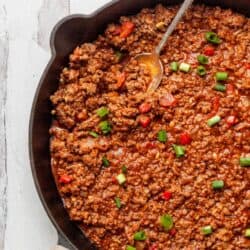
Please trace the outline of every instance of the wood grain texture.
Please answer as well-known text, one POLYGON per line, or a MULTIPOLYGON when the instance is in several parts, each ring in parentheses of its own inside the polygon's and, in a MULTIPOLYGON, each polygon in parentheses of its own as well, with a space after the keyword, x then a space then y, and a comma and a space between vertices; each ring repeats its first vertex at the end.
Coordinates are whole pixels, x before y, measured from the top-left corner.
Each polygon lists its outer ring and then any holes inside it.
POLYGON ((4 241, 6 225, 7 209, 7 180, 6 157, 6 122, 5 118, 6 90, 7 71, 7 67, 9 48, 9 44, 8 33, 6 27, 7 16, 5 6, 2 2, 0 5, 0 122, 0 180, 0 249, 4 249, 4 241))
POLYGON ((46 214, 37 195, 31 174, 28 152, 28 132, 29 118, 33 97, 41 75, 50 58, 49 43, 49 38, 51 29, 61 17, 68 15, 71 9, 71 13, 82 13, 89 14, 109 0, 93 0, 89 1, 81 0, 50 0, 0 0, 0 238, 0 250, 49 250, 54 249, 58 238, 57 233, 46 214), (6 173, 6 164, 7 166, 8 180, 6 173))

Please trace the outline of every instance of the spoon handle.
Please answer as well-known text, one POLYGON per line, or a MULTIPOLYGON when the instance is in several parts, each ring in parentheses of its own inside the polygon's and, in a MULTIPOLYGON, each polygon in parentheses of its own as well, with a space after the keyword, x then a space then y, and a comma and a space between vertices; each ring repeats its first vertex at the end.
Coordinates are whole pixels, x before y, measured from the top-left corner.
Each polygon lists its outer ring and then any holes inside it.
POLYGON ((167 41, 169 37, 172 33, 180 20, 186 11, 191 5, 194 0, 185 0, 182 5, 175 17, 168 28, 162 39, 158 45, 155 50, 156 54, 159 55, 164 46, 167 41))

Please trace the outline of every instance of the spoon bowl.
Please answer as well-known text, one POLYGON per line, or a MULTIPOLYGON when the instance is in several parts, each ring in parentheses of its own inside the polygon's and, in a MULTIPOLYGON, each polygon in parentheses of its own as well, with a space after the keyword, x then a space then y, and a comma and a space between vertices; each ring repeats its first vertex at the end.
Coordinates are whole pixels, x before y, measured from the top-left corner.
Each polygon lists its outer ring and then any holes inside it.
POLYGON ((154 53, 144 53, 137 55, 135 59, 142 65, 147 67, 149 69, 151 76, 151 81, 148 87, 147 92, 152 92, 157 89, 161 82, 163 75, 164 71, 163 66, 158 54, 154 53))

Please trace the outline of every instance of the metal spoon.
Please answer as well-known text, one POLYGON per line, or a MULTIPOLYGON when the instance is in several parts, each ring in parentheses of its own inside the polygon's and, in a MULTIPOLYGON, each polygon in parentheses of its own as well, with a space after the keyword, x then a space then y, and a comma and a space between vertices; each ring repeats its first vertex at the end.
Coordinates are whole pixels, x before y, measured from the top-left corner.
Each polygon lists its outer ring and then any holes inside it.
POLYGON ((137 56, 136 57, 139 63, 144 64, 149 67, 152 76, 152 80, 148 87, 147 92, 152 92, 156 90, 160 84, 162 80, 164 71, 162 63, 160 59, 160 54, 167 41, 169 37, 172 33, 180 20, 186 11, 191 5, 194 0, 185 0, 182 5, 175 17, 166 31, 157 47, 155 48, 154 52, 150 53, 143 53, 137 56))

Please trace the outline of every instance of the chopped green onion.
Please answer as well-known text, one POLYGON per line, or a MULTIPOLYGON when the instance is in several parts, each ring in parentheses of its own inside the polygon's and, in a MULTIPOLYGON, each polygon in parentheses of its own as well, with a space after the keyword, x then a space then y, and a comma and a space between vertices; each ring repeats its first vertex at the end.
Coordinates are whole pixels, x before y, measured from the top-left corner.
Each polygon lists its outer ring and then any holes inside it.
POLYGON ((222 189, 224 186, 224 181, 222 180, 216 180, 212 182, 212 188, 215 189, 222 189))
POLYGON ((126 246, 126 250, 136 250, 136 248, 132 246, 128 245, 126 246))
POLYGON ((216 33, 212 32, 206 32, 205 35, 206 40, 211 43, 216 44, 220 44, 221 42, 221 40, 216 33))
POLYGON ((207 75, 206 74, 206 70, 204 66, 198 66, 197 69, 197 74, 201 76, 207 75))
POLYGON ((167 140, 167 132, 164 130, 160 130, 158 133, 157 138, 160 142, 164 142, 164 144, 167 140))
POLYGON ((116 197, 114 200, 117 208, 121 208, 122 205, 121 202, 120 198, 116 197))
POLYGON ((246 229, 245 233, 245 237, 250 237, 250 228, 246 229))
POLYGON ((218 83, 214 86, 214 88, 213 89, 221 92, 225 92, 226 90, 226 86, 222 84, 218 83))
POLYGON ((138 231, 140 232, 136 232, 134 235, 134 240, 141 241, 147 240, 145 239, 147 238, 146 235, 144 231, 138 231))
POLYGON ((111 132, 111 126, 109 122, 107 121, 103 121, 99 123, 99 126, 103 133, 103 134, 107 134, 111 132))
POLYGON ((90 135, 95 138, 98 138, 99 135, 95 132, 94 131, 90 131, 89 134, 90 135))
POLYGON ((208 57, 207 57, 204 55, 199 55, 198 54, 197 59, 200 64, 208 64, 208 57))
POLYGON ((121 51, 117 50, 116 52, 115 50, 115 54, 118 60, 119 63, 122 59, 124 55, 121 51))
POLYGON ((185 154, 185 148, 183 146, 177 145, 174 144, 173 146, 175 153, 178 158, 183 157, 185 154))
POLYGON ((178 62, 171 62, 170 65, 170 69, 175 72, 179 71, 178 70, 179 65, 178 62))
POLYGON ((228 79, 228 73, 226 72, 217 72, 215 76, 217 81, 224 81, 228 79))
POLYGON ((104 116, 108 115, 109 111, 106 107, 102 107, 100 108, 96 111, 97 115, 101 118, 106 117, 104 116))
POLYGON ((221 121, 221 117, 218 115, 217 115, 213 117, 208 120, 207 123, 208 126, 211 127, 220 122, 221 121))
POLYGON ((243 167, 249 167, 250 165, 250 157, 240 157, 240 165, 243 167))
POLYGON ((127 168, 124 164, 122 167, 122 173, 125 174, 127 173, 127 168))
POLYGON ((174 224, 172 216, 168 214, 165 214, 160 217, 160 222, 163 227, 164 227, 165 231, 167 231, 171 230, 174 224))
POLYGON ((209 225, 204 227, 201 229, 201 230, 204 235, 208 235, 212 234, 213 231, 211 226, 209 225))
POLYGON ((186 72, 186 73, 190 71, 191 67, 190 64, 185 63, 181 63, 179 67, 180 71, 185 72, 186 72))
POLYGON ((105 157, 102 158, 102 163, 104 167, 108 167, 110 164, 109 160, 105 157))
POLYGON ((122 173, 117 176, 116 177, 117 180, 120 185, 122 185, 126 182, 126 178, 124 174, 122 173))

